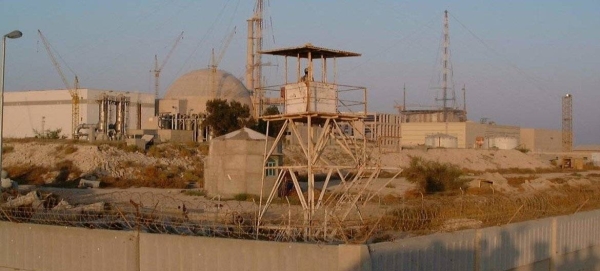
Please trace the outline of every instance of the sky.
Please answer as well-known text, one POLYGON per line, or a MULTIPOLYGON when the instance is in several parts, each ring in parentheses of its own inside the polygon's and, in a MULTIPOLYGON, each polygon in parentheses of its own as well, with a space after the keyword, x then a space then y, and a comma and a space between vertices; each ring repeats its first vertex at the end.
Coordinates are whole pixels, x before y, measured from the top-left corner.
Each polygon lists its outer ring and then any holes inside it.
MULTIPOLYGON (((487 1, 475 0, 453 1, 352 0, 340 1, 305 0, 301 1, 265 1, 265 24, 264 49, 298 46, 309 42, 317 46, 361 53, 361 57, 341 59, 337 62, 339 83, 367 87, 370 111, 396 113, 395 106, 403 103, 403 88, 406 87, 406 103, 416 109, 420 106, 436 106, 436 98, 441 95, 441 56, 444 9, 449 11, 451 86, 456 94, 458 107, 463 107, 462 88, 466 89, 468 118, 477 122, 484 117, 499 124, 548 129, 562 129, 562 97, 568 93, 573 95, 573 121, 575 145, 600 144, 600 54, 598 50, 600 43, 600 0, 564 1, 487 1)), ((18 28, 24 35, 21 39, 7 40, 5 84, 6 91, 53 89, 65 88, 36 30, 41 30, 53 49, 65 75, 70 80, 77 74, 82 88, 107 89, 153 93, 153 76, 154 56, 158 55, 159 65, 165 63, 161 74, 161 97, 177 77, 193 70, 207 68, 213 48, 217 55, 225 48, 219 67, 242 79, 245 67, 247 19, 252 16, 255 0, 176 0, 30 1, 0 0, 0 33, 7 33, 18 28), (182 30, 184 34, 166 63, 165 58, 182 30), (233 38, 226 47, 226 39, 234 30, 233 38)), ((279 58, 264 58, 270 65, 263 68, 267 85, 281 83, 284 73, 283 60, 279 58)))

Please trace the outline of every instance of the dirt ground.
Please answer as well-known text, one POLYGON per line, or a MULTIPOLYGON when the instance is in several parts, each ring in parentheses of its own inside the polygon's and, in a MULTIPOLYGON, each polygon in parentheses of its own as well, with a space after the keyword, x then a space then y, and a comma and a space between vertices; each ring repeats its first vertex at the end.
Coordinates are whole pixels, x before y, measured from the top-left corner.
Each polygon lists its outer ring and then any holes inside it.
MULTIPOLYGON (((135 178, 144 174, 148 167, 162 167, 161 170, 167 170, 171 167, 181 175, 187 170, 190 174, 202 171, 202 162, 206 152, 200 151, 201 146, 164 145, 152 153, 132 150, 108 144, 75 144, 70 141, 38 141, 26 142, 10 141, 6 144, 10 150, 4 156, 4 168, 28 168, 43 167, 50 170, 43 176, 45 184, 52 184, 60 173, 60 169, 54 167, 65 161, 71 161, 75 169, 67 176, 66 180, 76 180, 84 176, 95 176, 101 181, 105 178, 135 178)), ((553 155, 526 154, 516 150, 433 149, 414 149, 391 153, 381 153, 382 165, 404 168, 409 166, 412 157, 420 157, 424 159, 455 165, 469 173, 461 177, 468 180, 471 187, 479 187, 491 184, 499 190, 528 192, 551 188, 557 182, 581 185, 596 180, 597 171, 588 171, 575 174, 571 172, 543 173, 530 173, 536 170, 543 172, 548 171, 554 167, 547 158, 553 155), (509 172, 504 174, 492 173, 501 170, 509 172), (523 170, 528 173, 519 173, 523 170)), ((110 188, 76 191, 69 191, 73 196, 84 193, 94 195, 124 193, 142 194, 149 193, 186 201, 197 199, 204 200, 203 196, 193 196, 183 193, 181 189, 163 189, 136 184, 130 186, 124 185, 129 189, 110 188)), ((391 180, 387 178, 374 179, 367 189, 370 194, 376 193, 380 198, 389 195, 402 198, 408 190, 414 189, 415 185, 402 178, 391 180)), ((342 185, 339 180, 331 180, 327 191, 340 191, 342 185)), ((323 182, 317 182, 315 187, 322 190, 323 182)), ((307 183, 300 183, 305 191, 307 183)), ((180 177, 179 182, 187 181, 180 177)), ((161 176, 149 176, 156 179, 161 176)), ((24 190, 32 187, 24 186, 24 190)))

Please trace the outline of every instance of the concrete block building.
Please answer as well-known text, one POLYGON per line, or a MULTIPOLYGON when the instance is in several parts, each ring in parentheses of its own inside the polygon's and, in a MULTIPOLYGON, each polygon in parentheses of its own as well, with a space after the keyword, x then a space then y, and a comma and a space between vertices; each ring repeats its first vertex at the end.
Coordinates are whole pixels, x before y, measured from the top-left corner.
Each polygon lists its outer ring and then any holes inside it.
MULTIPOLYGON (((263 173, 263 164, 266 140, 267 136, 247 128, 241 129, 213 139, 210 142, 209 154, 205 161, 204 174, 204 186, 207 193, 212 196, 219 195, 222 197, 231 198, 238 194, 245 194, 260 195, 261 191, 267 195, 273 187, 277 178, 278 170, 272 169, 267 169, 263 173), (265 173, 265 182, 263 187, 262 178, 265 173)), ((267 162, 267 166, 280 166, 282 162, 280 149, 278 152, 270 157, 267 162)))

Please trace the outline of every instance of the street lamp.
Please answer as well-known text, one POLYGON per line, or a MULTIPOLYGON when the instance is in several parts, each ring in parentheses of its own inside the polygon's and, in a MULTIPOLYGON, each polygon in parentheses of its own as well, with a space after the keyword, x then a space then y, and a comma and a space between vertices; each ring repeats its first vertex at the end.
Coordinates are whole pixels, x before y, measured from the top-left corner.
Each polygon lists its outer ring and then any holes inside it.
POLYGON ((3 105, 4 95, 4 82, 5 66, 6 44, 6 38, 12 39, 16 39, 22 37, 22 32, 18 30, 13 31, 4 35, 2 41, 2 71, 0 74, 0 171, 2 168, 2 161, 3 163, 2 154, 2 148, 3 126, 3 111, 4 103, 3 105))

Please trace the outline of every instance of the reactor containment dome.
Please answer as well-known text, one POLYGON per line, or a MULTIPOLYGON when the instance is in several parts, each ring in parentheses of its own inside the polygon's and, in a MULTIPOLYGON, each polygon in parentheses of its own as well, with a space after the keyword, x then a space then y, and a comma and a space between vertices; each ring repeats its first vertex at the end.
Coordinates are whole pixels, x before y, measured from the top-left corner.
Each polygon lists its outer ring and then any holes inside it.
POLYGON ((243 83, 230 73, 221 70, 207 69, 200 69, 188 73, 180 77, 170 86, 161 102, 160 109, 161 112, 188 114, 192 113, 199 114, 206 112, 206 102, 215 99, 221 99, 229 101, 236 101, 249 106, 252 111, 251 93, 243 84, 243 83))

